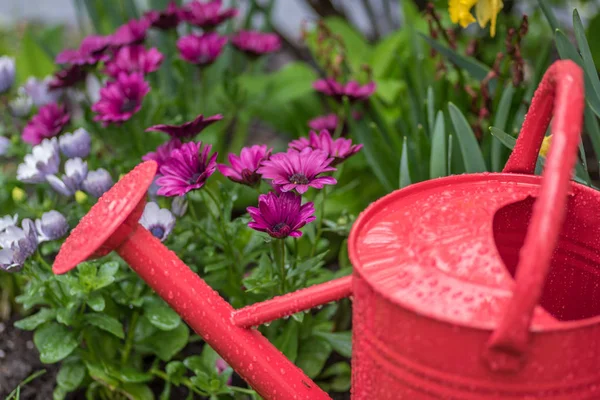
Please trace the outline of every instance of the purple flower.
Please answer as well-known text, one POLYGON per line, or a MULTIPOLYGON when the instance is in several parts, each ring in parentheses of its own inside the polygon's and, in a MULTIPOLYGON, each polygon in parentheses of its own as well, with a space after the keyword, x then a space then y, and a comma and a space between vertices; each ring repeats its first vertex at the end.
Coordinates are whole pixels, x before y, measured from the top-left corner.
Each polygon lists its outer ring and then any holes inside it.
POLYGON ((221 173, 232 181, 250 186, 255 186, 260 182, 261 176, 257 171, 263 161, 267 160, 271 153, 272 149, 267 149, 267 145, 256 145, 249 147, 244 147, 241 151, 240 156, 230 153, 228 157, 231 167, 221 163, 217 167, 221 173))
POLYGON ((38 107, 57 102, 62 92, 61 90, 53 90, 49 87, 50 83, 53 79, 53 77, 49 76, 42 80, 38 80, 37 78, 31 77, 27 80, 23 87, 24 91, 31 99, 34 105, 38 107))
POLYGON ((93 65, 101 61, 107 61, 110 57, 110 55, 105 53, 112 41, 111 36, 91 35, 83 39, 78 49, 67 49, 58 54, 55 61, 58 64, 91 65, 93 65))
POLYGON ((110 123, 120 123, 129 119, 140 110, 143 99, 150 90, 148 83, 144 81, 143 75, 139 73, 128 74, 120 73, 116 81, 109 82, 100 91, 100 100, 92 106, 92 110, 98 114, 93 119, 97 121, 102 121, 105 127, 110 123))
POLYGON ((83 80, 84 80, 87 75, 87 71, 79 65, 73 65, 69 67, 61 70, 56 73, 50 82, 48 86, 50 90, 69 87, 73 86, 83 80))
POLYGON ((265 33, 254 31, 239 31, 232 39, 232 44, 241 51, 253 56, 258 56, 269 53, 274 52, 279 50, 281 46, 281 41, 278 35, 271 33, 265 33))
POLYGON ((51 211, 44 213, 41 218, 35 220, 35 225, 38 237, 38 243, 49 241, 56 240, 64 236, 67 232, 69 228, 66 218, 59 212, 55 210, 51 210, 51 211))
POLYGON ((170 158, 160 167, 160 171, 161 177, 157 179, 157 184, 161 187, 158 191, 159 195, 169 196, 182 195, 192 190, 198 189, 204 185, 209 176, 213 174, 216 168, 216 162, 217 154, 215 151, 209 159, 209 154, 212 148, 212 145, 205 145, 201 153, 202 142, 190 142, 182 145, 182 147, 173 151, 170 158))
POLYGON ((309 128, 320 131, 324 129, 331 131, 329 132, 334 132, 338 125, 338 118, 335 113, 331 113, 326 115, 320 116, 313 119, 308 122, 309 128))
POLYGON ((17 179, 22 182, 31 183, 41 183, 45 181, 47 176, 58 172, 60 161, 59 146, 56 138, 44 139, 41 144, 34 146, 30 154, 25 155, 23 163, 19 164, 17 171, 17 179))
POLYGON ((147 31, 150 27, 150 23, 151 22, 144 18, 140 20, 135 20, 133 19, 118 28, 112 36, 111 43, 112 47, 120 47, 143 43, 146 37, 147 31))
POLYGON ((177 47, 179 51, 181 58, 190 63, 201 65, 207 65, 213 63, 220 54, 228 39, 213 32, 201 34, 203 35, 192 34, 179 38, 177 42, 177 47))
POLYGON ((248 226, 255 230, 268 233, 272 238, 282 239, 289 236, 296 237, 302 236, 301 228, 308 223, 316 219, 314 215, 314 204, 310 201, 301 206, 301 197, 292 192, 286 192, 278 195, 270 191, 268 194, 260 194, 258 201, 258 208, 254 207, 248 207, 247 210, 254 221, 249 222, 248 226))
POLYGON ((202 115, 197 116, 194 120, 185 123, 181 125, 169 125, 161 124, 152 126, 146 129, 146 132, 153 131, 158 131, 166 133, 172 137, 182 139, 187 138, 191 138, 195 136, 208 126, 218 121, 222 120, 223 116, 218 114, 207 118, 202 115))
POLYGON ((333 160, 326 151, 318 150, 314 150, 310 148, 306 148, 301 151, 290 149, 285 153, 278 153, 270 157, 269 160, 263 161, 262 165, 257 171, 266 179, 272 179, 275 185, 279 185, 282 192, 287 192, 296 189, 297 193, 304 194, 310 186, 321 190, 325 184, 336 184, 337 182, 333 177, 327 176, 318 176, 322 173, 337 170, 329 165, 333 160))
POLYGON ((113 183, 112 179, 108 171, 101 168, 94 171, 90 171, 85 179, 82 183, 82 189, 91 195, 98 198, 112 187, 113 183))
POLYGON ((170 1, 166 9, 161 11, 155 10, 151 10, 145 13, 144 16, 149 22, 152 27, 164 30, 175 28, 180 23, 181 17, 181 12, 178 7, 175 1, 170 1))
MULTIPOLYGON (((222 358, 218 357, 215 362, 215 366, 218 373, 220 375, 230 368, 230 367, 222 358)), ((227 385, 231 385, 232 381, 231 375, 230 375, 227 381, 227 385)))
POLYGON ((59 146, 62 153, 69 158, 79 157, 84 158, 89 155, 91 147, 91 138, 88 132, 83 128, 78 128, 72 133, 64 133, 59 139, 59 146))
POLYGON ((61 178, 59 178, 53 174, 47 175, 46 179, 52 188, 63 196, 69 197, 74 195, 76 191, 81 189, 83 185, 83 182, 86 178, 88 174, 88 168, 87 163, 80 158, 79 157, 67 160, 64 167, 65 173, 61 178))
POLYGON ((140 224, 145 228, 154 236, 162 242, 166 239, 172 230, 175 224, 175 218, 171 212, 167 209, 160 208, 156 202, 148 202, 145 206, 143 213, 139 221, 140 224))
POLYGON ((0 156, 5 155, 8 150, 10 147, 11 143, 10 139, 6 138, 7 137, 0 136, 0 156))
POLYGON ((15 68, 15 59, 11 57, 5 56, 0 56, 0 94, 8 91, 12 86, 14 82, 15 78, 16 69, 15 68))
POLYGON ((221 11, 222 4, 222 0, 214 0, 206 3, 195 1, 191 3, 185 8, 183 10, 182 16, 184 20, 191 24, 202 28, 205 30, 212 30, 226 20, 234 17, 238 14, 238 10, 233 8, 227 9, 221 11))
POLYGON ((5 231, 0 234, 0 260, 0 269, 9 272, 17 272, 21 270, 26 259, 32 255, 36 251, 38 243, 37 236, 34 224, 29 218, 22 221, 22 229, 15 226, 8 226, 5 231))
POLYGON ((33 102, 31 97, 26 93, 24 88, 21 87, 17 92, 17 96, 12 99, 9 103, 9 110, 11 114, 15 117, 20 118, 27 116, 31 110, 33 102))
POLYGON ((173 151, 182 147, 182 142, 178 139, 171 139, 171 140, 157 147, 156 152, 150 152, 143 156, 142 159, 143 161, 154 160, 157 164, 157 170, 159 171, 161 167, 170 156, 173 151))
POLYGON ((164 56, 155 48, 153 48, 146 50, 143 45, 135 45, 120 48, 113 59, 107 63, 105 70, 106 74, 114 78, 118 77, 120 73, 134 73, 138 72, 142 74, 146 74, 158 70, 163 60, 164 56))
POLYGON ((363 146, 362 144, 352 145, 352 140, 348 139, 340 138, 333 140, 330 133, 326 130, 322 130, 318 135, 315 131, 310 131, 308 139, 304 137, 290 142, 289 147, 296 150, 301 151, 306 148, 311 148, 315 150, 324 150, 329 156, 335 159, 331 162, 331 166, 335 166, 358 152, 363 146))
POLYGON ((337 101, 342 102, 344 97, 348 98, 350 102, 361 101, 368 99, 375 91, 377 85, 373 82, 370 82, 363 86, 361 86, 357 81, 351 81, 344 85, 336 81, 332 78, 327 78, 316 81, 313 85, 314 89, 328 96, 332 97, 337 101))
POLYGON ((70 116, 67 112, 64 106, 60 106, 55 103, 52 103, 40 108, 38 112, 28 123, 23 130, 22 135, 22 139, 29 144, 36 145, 42 142, 43 138, 50 138, 59 134, 64 127, 70 120, 70 116))

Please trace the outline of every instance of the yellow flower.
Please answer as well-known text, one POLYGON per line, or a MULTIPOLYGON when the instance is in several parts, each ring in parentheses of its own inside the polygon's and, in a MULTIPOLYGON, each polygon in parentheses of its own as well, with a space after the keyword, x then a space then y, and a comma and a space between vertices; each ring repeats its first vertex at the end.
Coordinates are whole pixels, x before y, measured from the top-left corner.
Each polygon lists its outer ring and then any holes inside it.
POLYGON ((496 25, 497 15, 503 7, 503 3, 502 0, 449 0, 449 10, 451 21, 454 23, 458 23, 464 28, 476 21, 471 12, 472 7, 475 6, 475 14, 480 27, 483 28, 490 22, 490 35, 494 38, 496 31, 496 25))
POLYGON ((539 153, 540 156, 546 157, 551 144, 552 139, 552 135, 551 135, 544 137, 539 153))

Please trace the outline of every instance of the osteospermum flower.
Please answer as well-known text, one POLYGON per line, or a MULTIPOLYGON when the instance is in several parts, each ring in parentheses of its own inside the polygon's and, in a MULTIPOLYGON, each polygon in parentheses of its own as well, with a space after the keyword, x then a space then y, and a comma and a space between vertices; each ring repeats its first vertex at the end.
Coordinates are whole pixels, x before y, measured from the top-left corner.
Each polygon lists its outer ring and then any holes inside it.
POLYGON ((212 148, 212 145, 205 145, 202 150, 202 142, 190 142, 182 145, 180 149, 174 150, 171 155, 160 168, 160 173, 162 176, 157 179, 157 183, 160 187, 157 193, 160 195, 171 196, 182 195, 192 190, 198 189, 204 185, 209 176, 213 174, 216 168, 216 164, 217 152, 213 153, 209 159, 209 154, 212 148))
POLYGON ((120 123, 129 119, 140 110, 143 99, 150 89, 142 74, 138 73, 128 74, 122 73, 117 76, 117 81, 109 82, 100 91, 100 100, 92 106, 92 110, 98 114, 93 119, 97 121, 102 121, 105 126, 111 123, 120 123))
POLYGON ((59 178, 53 174, 46 176, 46 179, 53 189, 65 196, 73 196, 76 192, 82 188, 82 185, 88 174, 88 170, 87 163, 80 158, 74 158, 66 161, 64 169, 66 173, 59 178))
POLYGON ((7 215, 1 218, 0 219, 0 233, 1 233, 6 230, 9 226, 14 226, 17 224, 18 216, 16 213, 14 216, 7 215))
POLYGON ((258 208, 254 207, 248 207, 247 210, 253 220, 247 224, 249 227, 259 231, 268 233, 272 238, 282 239, 289 236, 296 237, 302 236, 301 228, 308 223, 315 220, 314 211, 314 204, 310 201, 301 206, 301 196, 297 195, 292 192, 281 193, 280 196, 273 192, 260 195, 258 201, 258 208))
POLYGON ((69 228, 66 218, 59 212, 55 210, 51 210, 51 211, 44 213, 41 218, 35 220, 35 225, 37 232, 38 242, 57 240, 65 235, 69 228))
POLYGON ((490 22, 490 36, 495 37, 497 16, 503 7, 503 3, 502 0, 449 0, 449 10, 450 18, 453 23, 458 23, 464 28, 476 21, 476 20, 471 13, 471 9, 475 6, 475 12, 477 21, 482 29, 490 22))
POLYGON ((120 73, 132 73, 137 72, 145 74, 158 70, 164 58, 163 54, 159 52, 156 48, 147 49, 142 45, 134 45, 120 48, 113 59, 107 63, 105 70, 106 74, 114 78, 118 77, 120 73))
POLYGON ((150 21, 144 18, 140 20, 131 20, 117 29, 111 38, 110 44, 114 47, 129 46, 129 45, 140 44, 145 40, 147 32, 150 26, 150 21))
POLYGON ((151 10, 146 12, 144 16, 149 22, 152 27, 160 29, 165 30, 171 29, 177 27, 181 20, 181 11, 178 7, 175 1, 170 1, 166 9, 161 11, 155 10, 151 10))
POLYGON ((39 109, 38 113, 30 120, 23 130, 22 135, 23 141, 35 145, 41 143, 43 139, 53 137, 59 134, 63 128, 70 120, 70 116, 64 106, 60 106, 54 103, 51 103, 39 109))
POLYGON ((177 42, 177 47, 179 51, 181 58, 190 63, 198 65, 207 65, 213 63, 221 53, 224 46, 227 42, 227 37, 221 36, 213 32, 200 35, 192 34, 181 37, 177 42))
POLYGON ((208 126, 223 119, 222 114, 218 114, 213 116, 205 118, 202 114, 198 116, 193 120, 180 125, 169 125, 161 124, 152 126, 146 129, 146 131, 158 131, 166 133, 173 138, 181 139, 194 137, 208 126))
POLYGON ((171 206, 171 212, 176 216, 181 217, 186 213, 188 205, 188 203, 185 197, 186 196, 178 196, 173 199, 171 206))
POLYGON ((91 138, 88 132, 83 128, 78 128, 72 133, 64 133, 59 139, 59 147, 61 151, 66 157, 71 158, 77 157, 84 158, 90 154, 91 144, 91 138))
POLYGON ((166 239, 171 232, 175 224, 175 218, 171 212, 167 209, 161 209, 156 202, 148 202, 145 206, 143 213, 139 221, 140 224, 145 228, 154 236, 162 242, 166 239))
POLYGON ((322 130, 318 135, 315 131, 310 131, 309 138, 302 138, 290 142, 289 147, 300 151, 306 148, 311 148, 315 150, 324 150, 329 156, 335 158, 330 165, 335 166, 358 152, 363 146, 362 144, 352 145, 352 140, 350 139, 340 138, 333 140, 330 133, 326 130, 322 130))
POLYGON ((49 85, 54 78, 51 75, 41 80, 31 76, 26 82, 23 87, 24 92, 29 96, 36 107, 40 107, 52 103, 56 103, 62 94, 62 90, 55 89, 51 89, 49 85))
POLYGON ((278 51, 281 47, 281 41, 278 35, 273 33, 265 33, 254 31, 239 31, 232 39, 232 44, 239 50, 252 56, 257 56, 278 51))
POLYGON ((45 181, 47 176, 58 172, 60 162, 59 147, 56 137, 51 139, 44 139, 41 144, 34 146, 31 154, 27 154, 24 158, 24 162, 19 165, 17 169, 17 180, 28 183, 41 183, 45 181))
POLYGON ((7 153, 7 152, 10 147, 11 143, 10 139, 7 138, 3 136, 0 136, 0 156, 1 156, 7 153))
POLYGON ((357 81, 351 81, 344 85, 336 81, 332 78, 326 78, 314 82, 313 87, 316 90, 328 96, 332 97, 337 101, 342 102, 344 97, 347 97, 350 102, 361 101, 368 99, 376 90, 376 85, 373 81, 361 86, 357 81))
POLYGON ((32 98, 26 93, 24 88, 18 88, 17 96, 12 99, 9 103, 9 110, 12 116, 19 118, 22 118, 26 116, 30 113, 33 103, 32 98))
POLYGON ((285 153, 278 153, 273 155, 267 160, 263 162, 261 167, 256 171, 266 179, 272 179, 273 184, 278 185, 282 192, 287 192, 295 189, 298 193, 304 194, 310 186, 321 190, 325 184, 336 184, 337 182, 332 176, 318 176, 323 173, 337 170, 329 165, 333 160, 326 151, 318 150, 314 150, 310 148, 306 148, 301 151, 290 149, 285 153))
POLYGON ((235 17, 238 13, 237 9, 232 8, 221 10, 222 4, 222 0, 213 0, 208 2, 203 3, 199 1, 194 1, 190 3, 183 9, 182 14, 183 19, 190 24, 203 28, 205 30, 212 30, 226 20, 235 17))
POLYGON ((102 168, 100 168, 94 171, 89 171, 86 178, 82 183, 82 189, 89 194, 93 196, 98 198, 112 187, 113 181, 108 171, 102 168))
POLYGON ((6 56, 2 56, 0 59, 0 94, 6 92, 10 89, 14 82, 15 78, 15 59, 11 57, 6 56))
POLYGON ((73 65, 69 67, 61 70, 57 72, 49 83, 49 89, 52 90, 63 88, 71 87, 85 79, 87 75, 87 71, 79 65, 73 65))
POLYGON ((167 142, 157 147, 156 152, 150 152, 143 156, 142 159, 143 161, 154 160, 157 164, 157 172, 160 168, 171 155, 174 150, 181 148, 182 142, 178 139, 172 139, 167 142))
POLYGON ((250 147, 245 147, 240 151, 240 156, 230 153, 228 159, 231 166, 219 163, 217 167, 221 173, 232 181, 250 186, 255 186, 261 181, 261 175, 257 171, 263 161, 267 160, 271 153, 272 149, 268 149, 266 145, 254 145, 250 147))
POLYGON ((9 272, 17 272, 21 270, 26 259, 32 255, 37 248, 37 236, 34 224, 30 219, 24 219, 20 228, 13 226, 7 227, 0 235, 0 261, 0 269, 9 272))
POLYGON ((91 35, 84 38, 78 49, 68 49, 64 50, 56 56, 55 61, 58 64, 91 65, 95 64, 101 61, 106 61, 111 57, 106 52, 112 40, 112 36, 91 35))

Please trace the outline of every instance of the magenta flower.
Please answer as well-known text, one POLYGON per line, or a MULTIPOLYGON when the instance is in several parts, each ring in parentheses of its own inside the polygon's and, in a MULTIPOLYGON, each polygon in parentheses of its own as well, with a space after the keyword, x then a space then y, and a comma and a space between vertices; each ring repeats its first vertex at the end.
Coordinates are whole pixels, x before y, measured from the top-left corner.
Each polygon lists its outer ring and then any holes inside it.
POLYGON ((351 81, 344 85, 339 83, 332 78, 327 78, 316 81, 313 85, 314 89, 328 96, 332 97, 337 101, 342 102, 344 97, 348 98, 350 102, 361 101, 368 99, 376 90, 376 85, 374 82, 370 82, 362 87, 357 81, 351 81))
POLYGON ((301 151, 307 148, 311 148, 314 150, 322 150, 326 152, 329 157, 333 157, 333 161, 331 162, 331 166, 335 166, 358 152, 363 146, 362 144, 352 145, 352 140, 348 139, 340 138, 333 140, 330 133, 326 130, 321 130, 319 134, 314 131, 310 131, 308 139, 304 137, 290 142, 289 147, 296 150, 301 151))
POLYGON ((178 139, 172 139, 158 146, 155 152, 150 152, 143 156, 142 159, 143 161, 154 160, 157 164, 157 170, 161 169, 160 168, 171 155, 172 151, 182 147, 182 142, 178 139))
POLYGON ((278 35, 271 33, 265 33, 254 31, 239 31, 232 39, 232 44, 239 50, 252 56, 258 56, 269 53, 274 52, 279 50, 281 46, 281 41, 278 35))
POLYGON ((222 0, 213 0, 206 3, 195 1, 191 3, 183 10, 182 15, 183 19, 192 25, 198 26, 206 30, 210 30, 215 28, 226 20, 234 17, 238 14, 238 10, 233 8, 221 10, 222 4, 222 0))
POLYGON ((178 7, 175 1, 170 1, 166 9, 161 11, 155 10, 151 10, 145 13, 144 16, 151 26, 162 30, 166 30, 174 28, 180 23, 181 19, 181 11, 178 7))
POLYGON ((217 152, 213 153, 209 159, 209 154, 212 148, 212 145, 205 145, 201 153, 202 142, 189 142, 184 144, 178 149, 172 150, 170 159, 169 157, 160 168, 161 177, 157 179, 156 183, 160 187, 157 194, 167 196, 180 196, 192 190, 201 188, 209 177, 213 174, 216 168, 216 164, 217 152))
POLYGON ((197 116, 193 121, 187 122, 181 125, 169 125, 161 124, 152 126, 146 129, 146 132, 151 131, 158 131, 166 133, 173 138, 181 138, 181 139, 194 137, 208 126, 219 121, 224 117, 220 114, 219 114, 206 118, 202 115, 197 116))
POLYGON ((250 147, 244 147, 241 151, 240 156, 230 153, 228 157, 231 167, 224 164, 218 164, 217 167, 221 173, 232 181, 250 186, 255 186, 260 182, 261 176, 257 171, 263 161, 267 160, 270 156, 272 149, 267 149, 267 145, 254 145, 250 147))
POLYGON ((92 110, 98 114, 93 119, 97 121, 101 121, 105 127, 110 123, 120 123, 129 119, 140 110, 143 99, 150 89, 142 74, 138 73, 128 74, 122 73, 117 76, 117 81, 109 82, 100 91, 100 100, 92 106, 92 110))
POLYGON ((87 75, 87 71, 80 65, 74 64, 57 72, 50 81, 48 85, 49 89, 53 90, 56 89, 70 87, 84 80, 87 75))
POLYGON ((118 28, 112 36, 111 44, 115 47, 127 46, 135 44, 141 44, 145 40, 147 32, 150 26, 150 22, 147 19, 143 18, 139 20, 133 19, 118 28))
POLYGON ((329 165, 334 159, 329 156, 327 152, 320 150, 316 150, 308 147, 300 151, 290 149, 285 153, 278 153, 270 157, 270 159, 262 162, 261 167, 256 171, 266 179, 272 179, 274 184, 280 186, 281 192, 287 192, 296 189, 297 193, 304 194, 310 186, 321 190, 325 184, 336 184, 337 182, 333 177, 327 176, 318 176, 322 173, 337 170, 329 165))
POLYGON ((314 204, 310 201, 301 206, 301 196, 297 195, 292 192, 282 193, 278 195, 270 191, 268 194, 260 194, 258 201, 258 208, 254 207, 248 207, 247 210, 253 219, 248 225, 251 228, 259 231, 268 233, 272 238, 283 239, 289 236, 294 237, 301 237, 302 233, 299 229, 316 219, 314 215, 314 204))
POLYGON ((40 108, 37 115, 34 116, 28 123, 23 130, 22 135, 22 140, 30 144, 36 145, 41 143, 43 139, 53 137, 58 135, 69 121, 70 117, 64 106, 60 106, 55 103, 51 103, 40 108))
POLYGON ((181 58, 188 62, 199 65, 205 65, 212 64, 220 54, 228 39, 213 32, 200 35, 192 34, 182 37, 177 41, 177 45, 181 58))
POLYGON ((90 35, 83 39, 78 49, 67 49, 58 54, 55 60, 56 64, 66 64, 84 65, 88 64, 92 65, 102 61, 107 61, 110 57, 110 55, 105 53, 112 41, 112 36, 90 35))
POLYGON ((164 56, 155 48, 145 49, 143 45, 135 45, 120 48, 112 60, 108 62, 105 69, 105 73, 113 78, 117 78, 120 73, 132 73, 137 72, 145 74, 158 70, 164 58, 164 56))
POLYGON ((334 133, 338 125, 338 118, 335 113, 331 113, 326 115, 320 116, 313 119, 308 122, 309 128, 320 131, 324 129, 328 130, 334 133))

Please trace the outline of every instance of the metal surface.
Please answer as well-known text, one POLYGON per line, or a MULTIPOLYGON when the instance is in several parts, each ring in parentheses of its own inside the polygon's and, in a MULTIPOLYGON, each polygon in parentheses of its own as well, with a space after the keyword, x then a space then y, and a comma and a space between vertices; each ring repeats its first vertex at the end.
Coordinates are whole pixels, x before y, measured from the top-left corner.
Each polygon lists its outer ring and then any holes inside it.
POLYGON ((353 396, 357 399, 458 399, 463 400, 496 399, 600 399, 600 242, 599 192, 570 181, 576 157, 583 112, 583 78, 581 68, 569 61, 558 61, 547 71, 536 93, 513 153, 503 173, 454 176, 413 185, 386 196, 369 207, 358 219, 350 235, 349 250, 355 273, 353 284, 353 396), (543 177, 531 176, 538 152, 553 111, 554 115, 552 126, 553 138, 543 177))
POLYGON ((349 254, 355 268, 352 276, 309 288, 236 311, 152 235, 137 223, 144 204, 143 198, 155 172, 154 161, 140 165, 100 199, 63 245, 53 268, 56 273, 64 273, 88 257, 114 250, 265 399, 323 399, 330 398, 256 331, 247 328, 350 295, 354 297, 353 326, 352 395, 355 400, 424 399, 470 400, 533 399, 573 400, 600 399, 600 212, 599 192, 569 181, 577 153, 583 108, 583 81, 581 68, 569 61, 558 61, 547 71, 532 101, 532 105, 504 173, 454 176, 412 185, 380 199, 359 216, 349 238, 349 254), (543 178, 531 175, 552 111, 554 135, 543 178))

